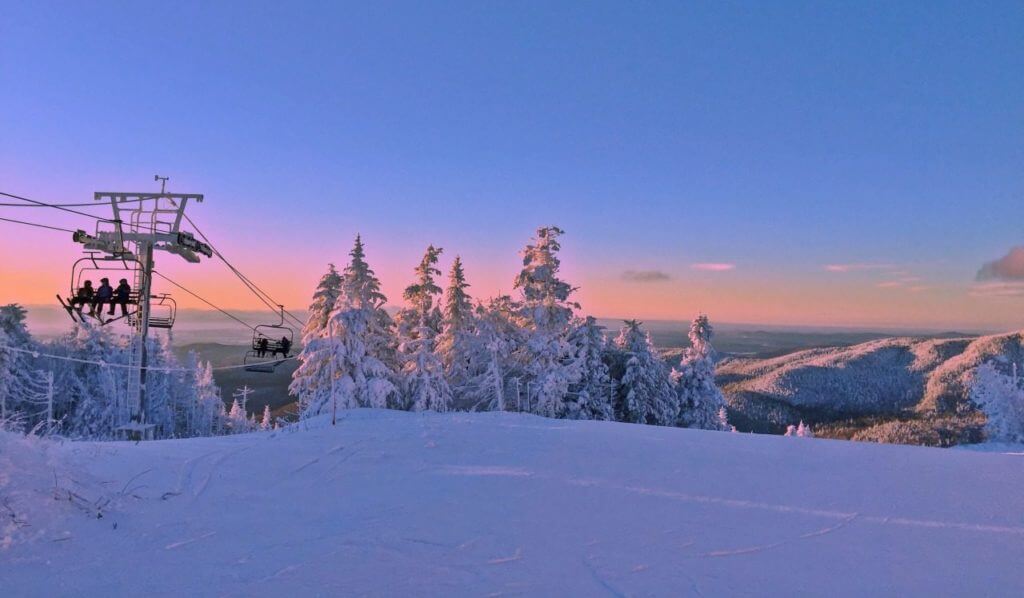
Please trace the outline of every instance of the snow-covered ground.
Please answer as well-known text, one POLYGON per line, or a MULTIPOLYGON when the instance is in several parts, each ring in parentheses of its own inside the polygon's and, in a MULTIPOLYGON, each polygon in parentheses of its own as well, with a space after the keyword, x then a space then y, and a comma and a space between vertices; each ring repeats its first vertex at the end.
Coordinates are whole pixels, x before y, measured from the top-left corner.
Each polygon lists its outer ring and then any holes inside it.
POLYGON ((118 595, 237 596, 281 595, 785 595, 1020 595, 1024 590, 1024 456, 700 431, 599 422, 570 422, 509 413, 433 414, 358 410, 345 413, 335 428, 323 419, 273 433, 152 443, 65 443, 57 446, 0 436, 0 496, 20 521, 3 527, 11 545, 0 551, 0 596, 118 595))

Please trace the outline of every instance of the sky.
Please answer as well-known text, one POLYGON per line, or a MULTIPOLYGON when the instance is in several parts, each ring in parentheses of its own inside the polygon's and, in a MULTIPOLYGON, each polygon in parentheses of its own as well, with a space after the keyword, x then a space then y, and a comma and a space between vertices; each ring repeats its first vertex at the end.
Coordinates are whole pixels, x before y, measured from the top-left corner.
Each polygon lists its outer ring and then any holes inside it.
MULTIPOLYGON (((356 233, 363 234, 369 261, 396 305, 428 243, 444 247, 443 270, 459 254, 477 298, 511 291, 521 249, 540 225, 564 228, 563 267, 585 312, 604 317, 687 319, 701 310, 717 321, 768 324, 982 330, 1017 329, 1024 323, 1024 207, 1024 4, 928 2, 586 2, 323 2, 4 2, 0 17, 0 191, 50 202, 89 202, 94 191, 155 191, 154 174, 169 175, 168 190, 206 194, 189 212, 225 256, 281 303, 302 308, 329 261, 343 267, 356 233)), ((68 291, 70 265, 82 252, 67 233, 0 222, 0 303, 43 304, 68 291)), ((156 267, 224 308, 254 308, 258 302, 216 261, 190 265, 171 255, 158 255, 156 267)), ((0 206, 0 216, 73 229, 91 227, 89 219, 52 210, 0 206)))

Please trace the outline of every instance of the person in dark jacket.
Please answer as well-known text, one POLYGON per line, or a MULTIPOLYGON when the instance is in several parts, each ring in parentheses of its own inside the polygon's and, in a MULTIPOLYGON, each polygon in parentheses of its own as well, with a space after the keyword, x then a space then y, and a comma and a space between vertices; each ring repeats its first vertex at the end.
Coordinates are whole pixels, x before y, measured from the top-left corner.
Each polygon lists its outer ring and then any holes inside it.
POLYGON ((290 350, 291 345, 291 341, 285 336, 283 336, 280 341, 277 349, 276 347, 272 355, 276 355, 279 350, 284 358, 287 358, 290 350))
POLYGON ((70 301, 70 307, 77 309, 78 313, 81 314, 84 306, 89 304, 91 311, 93 308, 93 304, 95 292, 93 288, 91 280, 86 280, 78 290, 75 298, 70 301))
POLYGON ((127 305, 130 298, 131 288, 126 279, 120 279, 118 287, 114 291, 113 299, 110 303, 110 307, 108 315, 114 315, 116 306, 120 304, 122 316, 123 317, 127 316, 127 305))
POLYGON ((257 352, 257 357, 265 357, 269 346, 269 339, 265 337, 261 337, 258 341, 257 346, 258 347, 257 352))
POLYGON ((107 278, 101 278, 101 283, 94 296, 94 300, 92 306, 92 314, 101 317, 104 305, 112 302, 114 291, 107 278))

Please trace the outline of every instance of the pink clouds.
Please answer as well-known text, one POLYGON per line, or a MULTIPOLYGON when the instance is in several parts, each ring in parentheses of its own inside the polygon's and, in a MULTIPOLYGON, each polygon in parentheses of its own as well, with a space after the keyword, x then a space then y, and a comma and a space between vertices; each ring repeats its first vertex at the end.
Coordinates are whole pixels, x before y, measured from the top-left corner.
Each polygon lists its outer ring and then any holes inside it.
POLYGON ((732 263, 695 263, 690 266, 693 270, 713 272, 721 272, 734 270, 736 268, 736 264, 732 263))
POLYGON ((861 271, 884 270, 890 270, 896 267, 891 264, 863 263, 848 263, 846 264, 829 264, 823 267, 827 271, 840 273, 861 271))
POLYGON ((984 264, 979 270, 976 276, 977 281, 994 280, 1015 281, 1020 280, 1024 280, 1024 247, 1018 246, 1012 248, 1006 255, 994 261, 984 264))
POLYGON ((1024 296, 1024 282, 993 282, 975 285, 968 294, 973 297, 985 298, 1002 297, 1017 297, 1024 296))

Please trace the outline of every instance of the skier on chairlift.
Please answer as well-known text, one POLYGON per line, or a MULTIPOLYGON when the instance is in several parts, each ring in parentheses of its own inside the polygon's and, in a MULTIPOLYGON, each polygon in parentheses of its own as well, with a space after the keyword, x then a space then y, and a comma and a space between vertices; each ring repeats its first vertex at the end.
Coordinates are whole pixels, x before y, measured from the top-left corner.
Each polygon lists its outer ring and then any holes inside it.
POLYGON ((278 347, 280 348, 274 350, 273 356, 277 354, 278 350, 282 353, 283 358, 287 358, 291 347, 291 342, 287 336, 283 336, 280 341, 278 347))
POLYGON ((115 315, 115 307, 120 304, 122 317, 127 316, 127 305, 130 298, 131 288, 126 279, 121 278, 119 282, 119 286, 114 290, 114 297, 110 304, 108 315, 112 316, 115 315))
POLYGON ((100 286, 96 291, 94 297, 91 314, 102 321, 102 316, 104 305, 110 303, 112 308, 112 302, 114 291, 110 284, 108 278, 102 278, 100 286))
POLYGON ((81 315, 85 305, 90 305, 90 316, 94 309, 93 304, 95 292, 93 288, 91 280, 86 280, 83 284, 77 291, 76 296, 69 303, 70 307, 73 308, 81 315))

